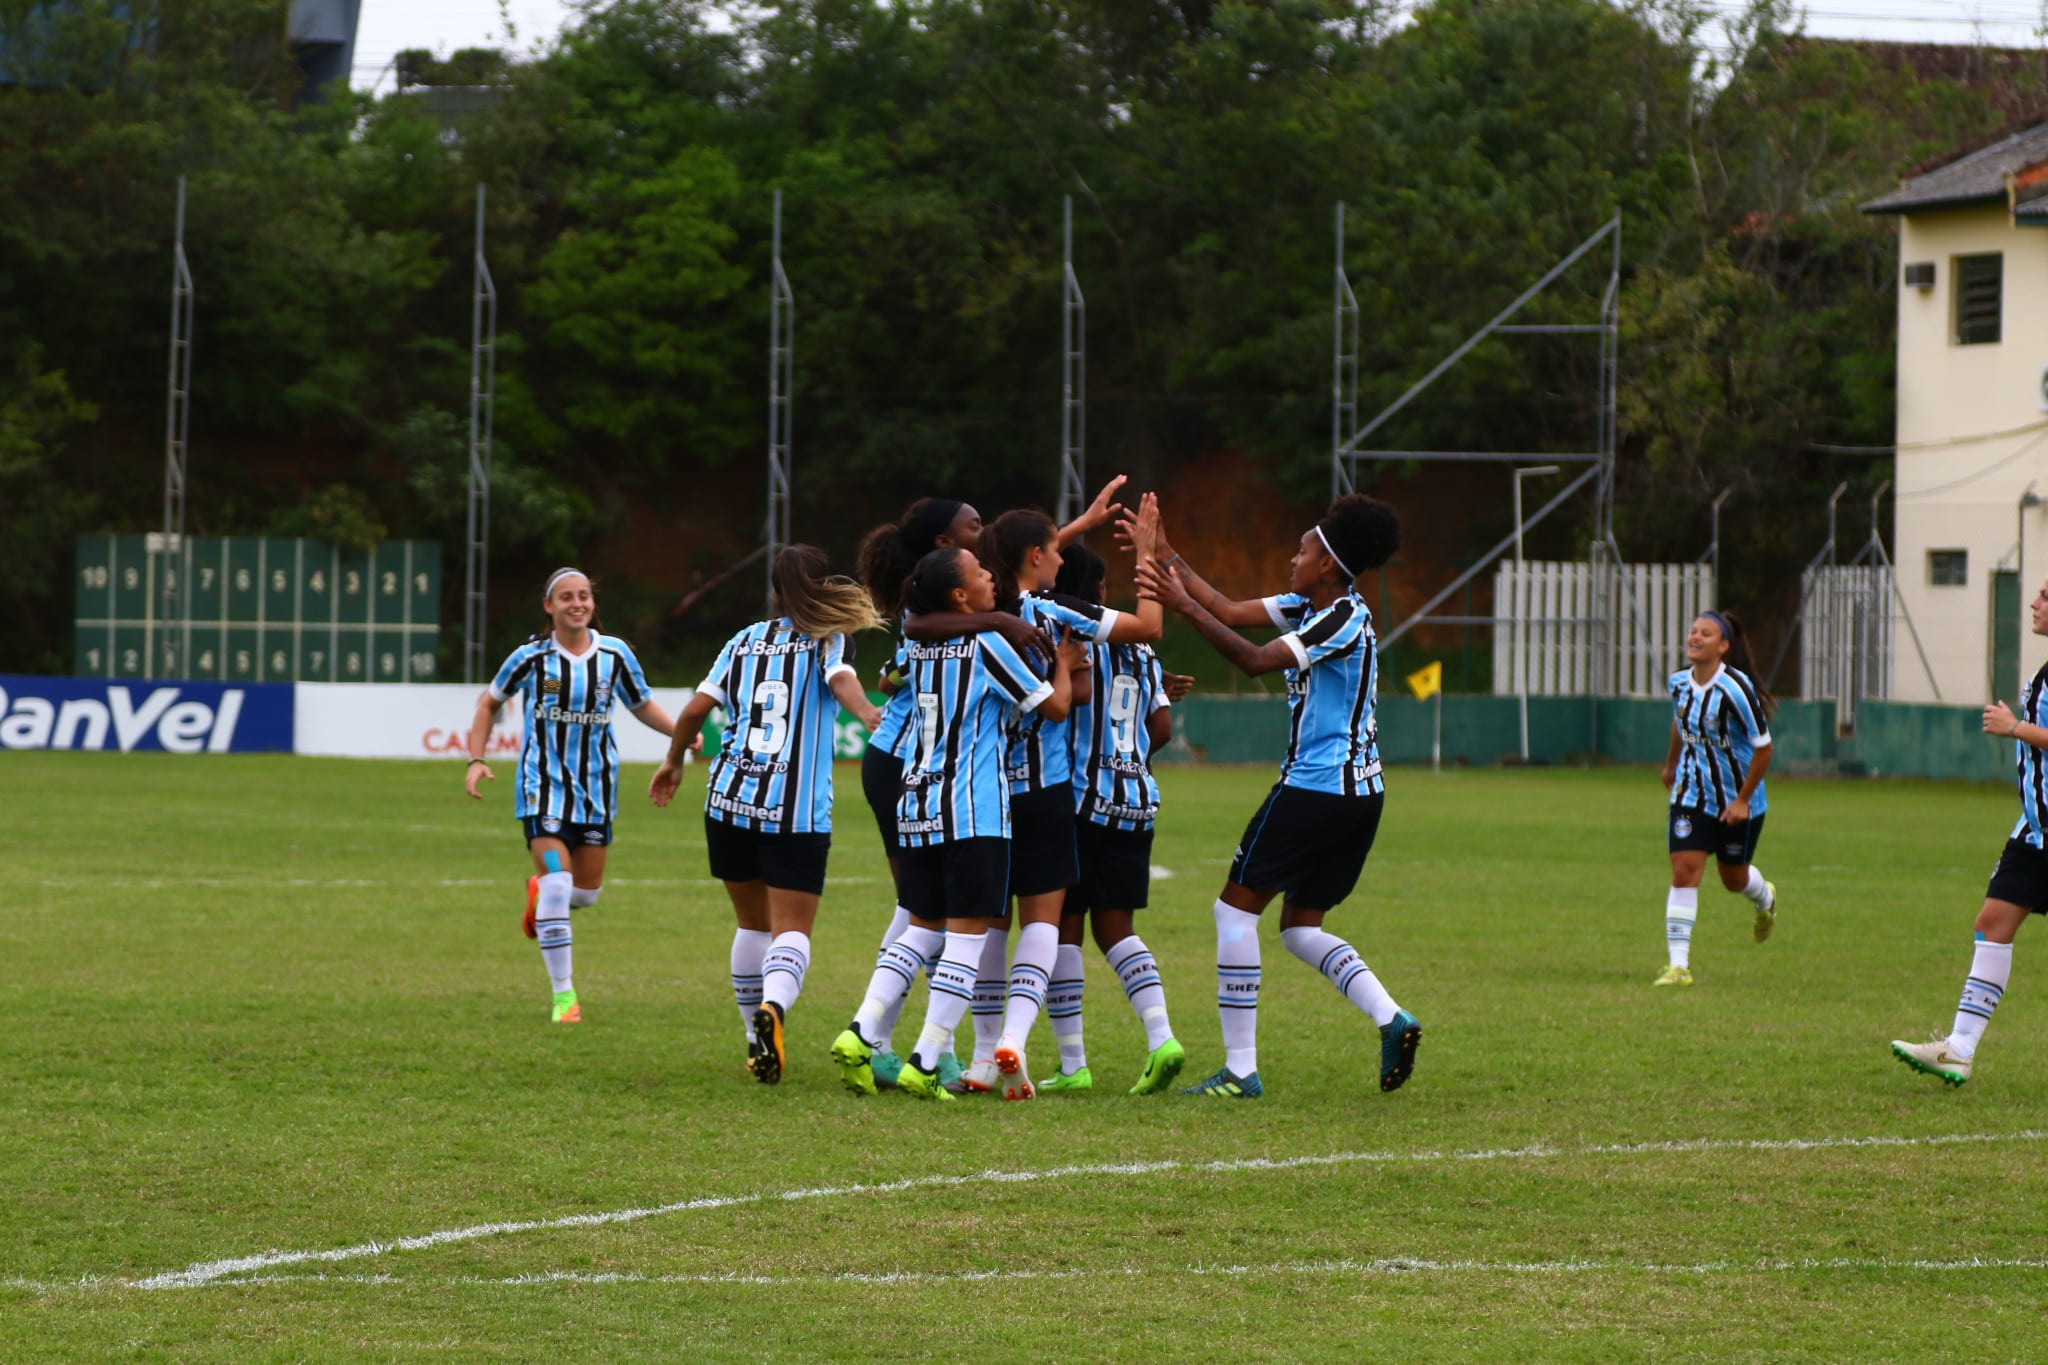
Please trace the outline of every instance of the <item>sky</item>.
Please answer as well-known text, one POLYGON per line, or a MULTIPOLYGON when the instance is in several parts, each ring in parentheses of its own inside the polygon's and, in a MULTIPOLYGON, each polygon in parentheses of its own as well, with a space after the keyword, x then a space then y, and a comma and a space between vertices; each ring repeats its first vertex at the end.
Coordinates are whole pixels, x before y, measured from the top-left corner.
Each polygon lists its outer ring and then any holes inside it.
MULTIPOLYGON (((516 30, 516 42, 508 42, 499 0, 362 0, 352 82, 360 89, 391 89, 391 57, 402 49, 425 48, 444 56, 459 48, 478 46, 511 47, 522 53, 551 40, 572 14, 566 0, 505 0, 503 8, 516 30)), ((2038 46, 2034 31, 2042 22, 2041 6, 2033 0, 1811 0, 1806 10, 1806 31, 1817 36, 2022 47, 2038 46)), ((1739 11, 1739 0, 1707 0, 1718 9, 1739 11)))

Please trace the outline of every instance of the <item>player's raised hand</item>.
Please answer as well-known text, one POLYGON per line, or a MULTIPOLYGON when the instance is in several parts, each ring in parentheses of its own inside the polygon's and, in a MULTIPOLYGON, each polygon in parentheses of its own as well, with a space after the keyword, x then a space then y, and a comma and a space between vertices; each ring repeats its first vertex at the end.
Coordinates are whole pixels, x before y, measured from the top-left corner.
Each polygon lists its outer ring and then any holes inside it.
MULTIPOLYGON (((1125 512, 1116 523, 1115 532, 1120 548, 1128 552, 1139 553, 1139 520, 1145 510, 1142 499, 1138 513, 1125 512)), ((1150 494, 1145 496, 1152 502, 1153 522, 1151 533, 1151 556, 1162 561, 1173 558, 1174 552, 1164 531, 1163 514, 1159 511, 1156 495, 1150 494)))
POLYGON ((656 808, 664 808, 669 805, 678 787, 681 775, 680 766, 664 761, 656 770, 650 782, 649 797, 656 808))
POLYGON ((471 760, 465 772, 465 790, 471 798, 481 800, 482 795, 478 788, 479 781, 494 781, 495 777, 489 765, 482 760, 471 760))
POLYGON ((1075 520, 1074 524, 1085 531, 1110 523, 1126 510, 1121 503, 1114 501, 1115 494, 1127 481, 1128 475, 1118 474, 1105 484, 1088 507, 1075 520))
POLYGON ((1185 587, 1176 569, 1161 569, 1156 561, 1141 560, 1136 567, 1135 573, 1140 597, 1158 601, 1167 609, 1185 615, 1194 608, 1195 603, 1185 587))
POLYGON ((1183 675, 1167 672, 1162 672, 1165 694, 1170 702, 1177 704, 1193 691, 1197 680, 1191 675, 1183 675))
POLYGON ((2016 734, 2018 720, 2002 700, 1996 700, 1983 708, 1982 727, 1983 733, 2010 738, 2016 734))
POLYGON ((1157 558, 1158 554, 1160 514, 1156 493, 1148 492, 1142 495, 1136 518, 1130 522, 1129 544, 1136 555, 1141 559, 1157 558))

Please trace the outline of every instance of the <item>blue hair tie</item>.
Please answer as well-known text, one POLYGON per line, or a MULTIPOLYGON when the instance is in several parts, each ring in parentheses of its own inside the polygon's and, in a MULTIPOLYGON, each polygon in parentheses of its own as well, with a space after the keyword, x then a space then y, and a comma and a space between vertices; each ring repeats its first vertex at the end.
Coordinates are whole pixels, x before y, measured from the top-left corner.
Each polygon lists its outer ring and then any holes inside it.
POLYGON ((1700 613, 1703 617, 1713 620, 1720 629, 1725 639, 1732 643, 1733 632, 1726 618, 1718 612, 1713 610, 1705 610, 1700 613))

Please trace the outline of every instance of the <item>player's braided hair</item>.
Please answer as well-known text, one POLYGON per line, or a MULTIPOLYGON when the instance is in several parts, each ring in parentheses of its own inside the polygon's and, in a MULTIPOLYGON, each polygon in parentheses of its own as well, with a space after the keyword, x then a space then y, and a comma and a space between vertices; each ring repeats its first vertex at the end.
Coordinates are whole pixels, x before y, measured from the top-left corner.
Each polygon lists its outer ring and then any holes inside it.
POLYGON ((798 544, 783 548, 772 567, 771 578, 777 604, 801 634, 817 639, 884 627, 885 621, 873 604, 865 587, 852 579, 830 573, 828 556, 816 547, 798 544))
POLYGON ((1400 546, 1400 525, 1398 512, 1389 504, 1367 495, 1353 493, 1335 499, 1317 528, 1329 552, 1339 563, 1341 571, 1354 578, 1366 571, 1382 567, 1400 546))
POLYGON ((1014 613, 1019 610, 1022 594, 1018 577, 1026 553, 1033 548, 1047 549, 1056 543, 1059 528, 1045 512, 1035 509, 1014 509, 1005 512, 983 528, 978 545, 978 557, 994 579, 997 610, 1014 613))
POLYGON ((857 556, 857 574, 877 611, 885 618, 894 619, 900 612, 907 579, 921 558, 936 548, 936 537, 945 534, 963 503, 950 498, 922 498, 910 504, 896 522, 876 526, 864 537, 857 556))
POLYGON ((964 585, 969 557, 964 549, 949 546, 932 550, 918 560, 905 585, 904 606, 913 615, 926 615, 954 610, 949 594, 964 585))
POLYGON ((1738 615, 1731 610, 1716 609, 1703 614, 1720 625, 1728 646, 1723 662, 1727 667, 1744 675, 1768 718, 1776 713, 1776 701, 1764 683, 1757 675, 1752 655, 1750 634, 1738 615))

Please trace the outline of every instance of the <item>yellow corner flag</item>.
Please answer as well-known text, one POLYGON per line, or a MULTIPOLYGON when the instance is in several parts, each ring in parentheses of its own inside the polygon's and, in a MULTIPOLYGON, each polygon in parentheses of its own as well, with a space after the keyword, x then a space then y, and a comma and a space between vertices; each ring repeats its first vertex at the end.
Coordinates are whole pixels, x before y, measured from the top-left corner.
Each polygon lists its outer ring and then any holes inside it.
POLYGON ((1442 670, 1442 661, 1436 661, 1407 676, 1405 680, 1407 686, 1418 700, 1425 700, 1441 692, 1442 670))

